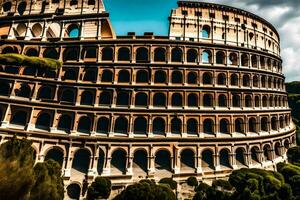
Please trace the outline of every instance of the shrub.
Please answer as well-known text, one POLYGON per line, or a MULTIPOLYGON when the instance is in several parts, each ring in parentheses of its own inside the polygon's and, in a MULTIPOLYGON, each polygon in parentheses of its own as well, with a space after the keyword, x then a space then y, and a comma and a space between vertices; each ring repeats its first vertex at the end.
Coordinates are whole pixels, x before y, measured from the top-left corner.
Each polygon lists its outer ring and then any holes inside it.
POLYGON ((174 200, 176 199, 175 195, 170 188, 170 187, 163 185, 158 185, 152 180, 143 180, 138 183, 129 186, 124 190, 117 196, 113 199, 116 200, 139 200, 143 199, 152 200, 174 200))
POLYGON ((176 190, 177 188, 177 182, 175 181, 171 178, 163 178, 158 182, 160 183, 169 185, 172 190, 176 190))
POLYGON ((217 187, 221 187, 223 189, 228 190, 232 190, 232 186, 231 185, 228 181, 220 179, 218 180, 214 180, 212 184, 212 187, 217 188, 217 187))
POLYGON ((103 198, 107 199, 110 195, 111 191, 111 182, 108 178, 104 177, 97 177, 95 180, 88 189, 87 198, 87 200, 92 200, 96 199, 103 198))
POLYGON ((30 66, 38 68, 45 68, 51 70, 55 70, 59 69, 62 65, 63 64, 59 61, 52 59, 48 58, 32 57, 27 56, 19 54, 1 54, 0 57, 0 64, 6 65, 25 66, 30 66))
POLYGON ((198 185, 198 182, 196 177, 192 176, 187 179, 187 183, 189 186, 193 186, 193 187, 198 185))
POLYGON ((210 186, 207 184, 202 182, 195 188, 195 192, 206 192, 206 191, 210 186))

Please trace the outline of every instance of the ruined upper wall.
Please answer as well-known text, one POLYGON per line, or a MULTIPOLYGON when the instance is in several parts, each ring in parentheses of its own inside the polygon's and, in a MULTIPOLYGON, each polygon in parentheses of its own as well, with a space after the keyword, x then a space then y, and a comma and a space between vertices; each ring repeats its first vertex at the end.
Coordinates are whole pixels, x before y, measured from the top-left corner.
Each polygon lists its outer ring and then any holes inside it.
POLYGON ((170 39, 195 41, 231 45, 245 47, 264 51, 279 56, 280 54, 280 42, 279 35, 275 28, 267 21, 249 12, 228 6, 210 3, 187 1, 179 1, 177 9, 172 10, 170 18, 169 17, 170 22, 169 35, 170 39))

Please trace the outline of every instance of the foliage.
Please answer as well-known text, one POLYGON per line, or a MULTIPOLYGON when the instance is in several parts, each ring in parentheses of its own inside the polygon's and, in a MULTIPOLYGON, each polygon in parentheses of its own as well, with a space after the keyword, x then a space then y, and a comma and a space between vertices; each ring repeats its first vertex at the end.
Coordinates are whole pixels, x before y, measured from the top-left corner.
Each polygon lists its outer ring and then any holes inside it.
POLYGON ((63 180, 61 176, 61 167, 58 163, 51 159, 45 162, 36 164, 34 168, 35 182, 30 194, 30 200, 37 200, 41 199, 46 200, 60 200, 64 198, 64 189, 63 180))
POLYGON ((34 166, 34 152, 31 141, 25 139, 19 140, 14 137, 12 139, 0 146, 0 199, 7 200, 36 200, 40 199, 49 200, 62 200, 64 197, 64 190, 63 181, 61 177, 61 169, 59 164, 54 161, 50 160, 44 163, 39 163, 34 166))
POLYGON ((290 162, 294 164, 300 163, 300 147, 298 146, 294 147, 293 147, 289 149, 288 150, 287 155, 290 162))
POLYGON ((172 190, 176 190, 177 188, 177 182, 175 181, 171 178, 162 178, 159 182, 159 183, 164 184, 165 184, 169 185, 172 190))
POLYGON ((111 190, 111 182, 108 178, 104 177, 97 177, 95 180, 88 189, 87 198, 87 200, 92 200, 102 198, 106 199, 110 196, 111 190))
POLYGON ((164 184, 156 184, 154 180, 141 180, 140 182, 129 186, 124 190, 117 196, 113 199, 116 200, 139 200, 143 199, 152 200, 174 200, 176 199, 175 195, 170 188, 164 184))
POLYGON ((46 68, 50 70, 55 70, 59 69, 62 65, 63 64, 59 61, 52 59, 48 58, 32 57, 27 56, 19 54, 0 54, 0 64, 6 65, 23 66, 30 66, 38 68, 46 68))
POLYGON ((189 177, 187 180, 187 184, 190 186, 197 186, 198 184, 197 178, 193 176, 189 177))

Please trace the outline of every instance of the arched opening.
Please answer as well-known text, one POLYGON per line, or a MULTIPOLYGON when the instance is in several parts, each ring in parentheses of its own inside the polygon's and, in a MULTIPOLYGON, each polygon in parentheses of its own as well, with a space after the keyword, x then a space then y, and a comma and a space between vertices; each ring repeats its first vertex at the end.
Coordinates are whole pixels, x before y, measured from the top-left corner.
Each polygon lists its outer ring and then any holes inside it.
POLYGON ((166 60, 166 50, 163 48, 156 48, 154 51, 154 61, 157 62, 165 62, 166 60))
POLYGON ((208 50, 204 50, 202 53, 202 63, 207 64, 211 63, 212 61, 211 59, 212 55, 211 57, 211 52, 208 50))
POLYGON ((246 87, 250 87, 250 79, 249 75, 243 75, 243 86, 246 87))
POLYGON ((0 95, 5 96, 9 96, 10 92, 10 84, 9 83, 4 81, 0 81, 0 86, 1 84, 0 91, 0 95))
POLYGON ((239 95, 233 95, 232 100, 232 106, 235 107, 240 107, 241 105, 241 100, 239 95))
POLYGON ((140 177, 138 176, 143 176, 143 177, 147 175, 148 167, 147 152, 144 150, 137 150, 136 152, 135 150, 133 161, 133 172, 134 176, 140 177))
POLYGON ((257 56, 256 55, 252 55, 251 58, 252 67, 257 68, 257 56))
POLYGON ((74 100, 75 96, 74 91, 69 89, 64 89, 66 90, 63 90, 60 101, 62 103, 74 103, 74 100))
POLYGON ((61 29, 61 25, 58 23, 51 23, 47 30, 46 35, 47 38, 58 38, 60 37, 61 29))
POLYGON ((37 37, 41 36, 43 29, 42 25, 39 23, 35 23, 32 27, 32 32, 34 37, 37 37))
MULTIPOLYGON (((263 96, 262 101, 263 101, 262 105, 264 106, 262 107, 267 107, 268 106, 267 103, 268 105, 267 101, 267 97, 265 96, 263 96)), ((276 103, 276 100, 275 101, 276 103)))
POLYGON ((183 81, 183 76, 181 72, 179 71, 173 71, 172 76, 172 83, 175 84, 181 84, 183 81))
POLYGON ((19 4, 17 9, 19 14, 22 15, 23 15, 26 10, 27 3, 25 2, 27 1, 23 1, 20 3, 19 4))
POLYGON ((11 10, 12 4, 11 2, 7 2, 3 3, 2 7, 4 12, 9 12, 11 10))
POLYGON ((257 132, 256 127, 256 119, 254 118, 250 118, 248 124, 249 128, 248 126, 249 130, 249 132, 257 133, 255 132, 257 132))
POLYGON ((165 71, 159 70, 155 72, 154 82, 157 83, 165 83, 167 82, 167 78, 165 77, 167 76, 165 71))
POLYGON ((58 59, 59 55, 57 50, 54 48, 47 48, 43 53, 43 57, 48 58, 54 59, 58 59))
POLYGON ((91 155, 89 151, 85 149, 79 149, 79 150, 75 152, 71 171, 72 177, 80 177, 84 178, 84 177, 88 172, 89 168, 90 160, 91 155))
POLYGON ((227 149, 222 149, 219 154, 220 158, 220 163, 221 167, 227 168, 231 168, 231 165, 229 159, 229 150, 227 149))
POLYGON ((118 77, 118 82, 122 83, 126 83, 130 82, 130 75, 129 71, 125 70, 121 70, 120 72, 119 70, 118 77))
POLYGON ((5 72, 11 74, 19 74, 19 67, 11 66, 5 66, 5 72))
POLYGON ((206 71, 203 75, 203 84, 208 84, 206 85, 211 84, 212 84, 212 74, 207 72, 206 71))
POLYGON ((198 60, 198 54, 197 50, 193 49, 189 49, 187 52, 187 62, 192 63, 196 63, 198 60))
POLYGON ((118 61, 130 61, 130 52, 129 48, 123 47, 121 47, 118 51, 118 61))
POLYGON ((249 95, 248 94, 245 98, 245 107, 249 107, 247 108, 252 107, 252 97, 249 95))
POLYGON ((130 96, 128 92, 118 92, 117 97, 117 103, 116 101, 117 106, 129 106, 129 100, 130 96))
POLYGON ((195 156, 194 152, 190 149, 185 149, 181 151, 180 158, 180 170, 183 172, 188 172, 193 173, 195 170, 195 156))
POLYGON ((255 96, 255 107, 260 107, 260 100, 259 96, 255 96))
POLYGON ((180 119, 178 118, 173 118, 171 121, 171 133, 174 134, 181 134, 182 130, 182 123, 180 119))
POLYGON ((106 160, 104 151, 100 148, 99 149, 99 154, 97 166, 97 171, 100 176, 103 172, 104 164, 105 164, 105 160, 106 160))
POLYGON ((236 53, 230 53, 229 55, 228 64, 231 65, 237 65, 238 63, 238 58, 236 53))
POLYGON ((69 38, 78 38, 80 33, 79 27, 78 24, 70 24, 67 29, 67 33, 69 38))
POLYGON ((236 158, 236 162, 237 166, 243 166, 247 165, 245 163, 245 151, 244 149, 240 147, 241 148, 237 148, 236 152, 234 153, 236 153, 235 158, 236 158))
POLYGON ((64 114, 62 115, 61 115, 60 119, 59 119, 57 128, 58 130, 62 130, 68 132, 70 132, 73 121, 72 117, 70 115, 64 114))
POLYGON ((103 91, 100 95, 100 97, 99 104, 102 105, 111 105, 112 103, 112 91, 103 91))
POLYGON ((271 161, 272 159, 272 151, 270 145, 266 145, 263 147, 263 151, 264 155, 266 161, 271 161))
POLYGON ((216 54, 216 64, 225 64, 225 53, 222 51, 218 51, 216 54))
POLYGON ((51 118, 50 114, 46 113, 41 113, 38 117, 36 122, 35 127, 41 129, 49 130, 49 129, 51 125, 51 120, 52 116, 51 118))
POLYGON ((160 150, 156 152, 155 157, 155 163, 156 173, 157 173, 161 172, 163 175, 163 172, 171 172, 171 159, 170 152, 166 150, 160 150))
POLYGON ((249 58, 247 54, 243 53, 241 56, 241 65, 247 67, 249 66, 249 58))
POLYGON ((81 99, 80 104, 83 105, 93 105, 94 103, 94 94, 92 92, 88 91, 84 91, 81 95, 81 99))
POLYGON ((162 118, 158 117, 154 119, 153 122, 153 134, 162 135, 166 134, 165 133, 165 120, 162 118))
POLYGON ((31 48, 27 50, 25 54, 26 55, 32 57, 37 57, 38 56, 38 52, 37 49, 31 48))
POLYGON ((50 149, 45 156, 45 159, 44 160, 46 161, 51 159, 59 163, 61 167, 63 166, 64 156, 63 150, 62 152, 60 149, 53 147, 55 148, 50 149))
POLYGON ((82 116, 84 117, 81 117, 78 123, 77 131, 83 133, 90 133, 92 125, 91 122, 92 122, 90 118, 86 116, 82 116))
POLYGON ((21 126, 25 126, 27 123, 27 112, 23 111, 18 111, 12 114, 13 116, 10 121, 10 124, 20 125, 21 126))
POLYGON ((182 95, 179 93, 174 93, 172 96, 172 106, 177 107, 182 107, 183 104, 182 99, 182 95))
POLYGON ((97 126, 97 131, 98 133, 102 133, 106 134, 109 133, 110 129, 110 121, 109 119, 105 117, 102 117, 98 119, 97 126))
POLYGON ((193 135, 198 134, 198 123, 196 119, 189 119, 187 122, 187 132, 188 134, 192 134, 193 135))
POLYGON ((17 89, 16 94, 16 96, 20 97, 29 98, 31 95, 31 89, 29 85, 24 83, 23 83, 19 89, 17 89))
POLYGON ((277 142, 275 145, 274 149, 275 151, 275 155, 278 157, 282 155, 281 151, 281 147, 280 143, 277 142))
POLYGON ((238 85, 239 80, 238 82, 238 76, 236 74, 232 74, 231 77, 231 85, 234 86, 238 86, 238 85))
POLYGON ((114 53, 112 48, 110 47, 107 47, 103 48, 101 52, 102 54, 102 61, 112 61, 114 56, 114 53))
POLYGON ((271 120, 271 128, 273 131, 277 131, 277 118, 276 117, 272 117, 271 120))
POLYGON ((197 84, 198 80, 197 82, 198 76, 195 72, 191 72, 189 73, 188 74, 188 84, 197 84))
POLYGON ((198 95, 193 93, 191 94, 189 94, 188 97, 188 106, 191 107, 198 107, 198 95))
POLYGON ((97 49, 96 47, 86 47, 84 53, 85 53, 84 55, 84 59, 93 59, 95 62, 96 57, 97 59, 97 52, 98 54, 97 49))
POLYGON ((257 164, 260 163, 259 156, 259 148, 257 147, 252 147, 250 151, 251 151, 251 156, 252 162, 253 164, 257 164))
POLYGON ((218 85, 226 85, 226 78, 225 74, 222 73, 218 75, 217 81, 218 85))
POLYGON ((166 97, 164 93, 155 93, 153 99, 153 105, 155 106, 162 107, 166 106, 166 97))
POLYGON ((71 61, 78 61, 79 59, 79 48, 77 47, 68 47, 70 48, 66 48, 63 53, 63 60, 64 62, 71 61))
POLYGON ((88 81, 92 82, 96 81, 98 72, 97 73, 97 69, 85 69, 84 74, 83 81, 88 81))
POLYGON ((235 120, 235 132, 240 133, 244 133, 244 126, 243 119, 239 118, 235 120))
POLYGON ((213 98, 211 94, 205 94, 203 97, 203 106, 206 107, 212 107, 213 105, 213 98))
POLYGON ((139 63, 144 62, 149 62, 149 52, 147 48, 141 47, 137 49, 136 52, 136 62, 141 62, 139 63))
POLYGON ((218 106, 221 107, 227 107, 227 97, 225 95, 221 94, 220 96, 219 94, 218 102, 218 106))
POLYGON ((124 150, 120 149, 113 151, 111 158, 111 174, 114 175, 121 175, 126 173, 127 155, 127 154, 124 150))
POLYGON ((211 134, 215 133, 214 132, 214 124, 213 120, 209 119, 205 119, 203 123, 203 129, 204 133, 211 134))
POLYGON ((202 38, 210 38, 210 30, 211 32, 210 26, 206 25, 204 25, 202 29, 202 38))
POLYGON ((115 122, 114 128, 114 132, 116 133, 127 134, 128 132, 128 122, 127 118, 123 117, 118 117, 115 122))
POLYGON ((139 92, 141 93, 137 93, 135 99, 135 106, 146 107, 148 104, 148 95, 145 93, 139 92))
POLYGON ((202 161, 202 165, 201 163, 203 171, 213 170, 214 168, 213 152, 211 150, 207 149, 203 151, 201 155, 202 161))
POLYGON ((134 133, 137 134, 144 134, 144 136, 147 132, 147 128, 148 126, 146 118, 142 117, 139 117, 135 119, 134 122, 134 133))
POLYGON ((23 73, 23 75, 30 76, 35 76, 37 71, 36 72, 36 68, 34 67, 25 67, 23 73))
POLYGON ((257 75, 253 76, 253 86, 255 87, 259 87, 259 81, 257 76, 255 76, 257 75))
POLYGON ((171 52, 171 61, 174 62, 182 62, 182 58, 183 54, 181 49, 179 48, 173 48, 171 52))
POLYGON ((221 119, 220 122, 220 132, 225 134, 229 134, 230 133, 230 129, 229 122, 227 119, 221 119))
POLYGON ((113 80, 113 75, 112 71, 108 70, 103 70, 101 78, 101 82, 112 82, 113 80))
POLYGON ((261 117, 261 131, 269 132, 267 131, 269 131, 268 126, 268 121, 267 117, 263 117, 262 119, 261 117))
POLYGON ((6 46, 8 47, 3 48, 1 53, 3 54, 18 53, 18 51, 16 47, 6 46))
POLYGON ((136 82, 139 83, 148 83, 149 81, 149 75, 147 71, 145 70, 139 70, 136 75, 136 82))

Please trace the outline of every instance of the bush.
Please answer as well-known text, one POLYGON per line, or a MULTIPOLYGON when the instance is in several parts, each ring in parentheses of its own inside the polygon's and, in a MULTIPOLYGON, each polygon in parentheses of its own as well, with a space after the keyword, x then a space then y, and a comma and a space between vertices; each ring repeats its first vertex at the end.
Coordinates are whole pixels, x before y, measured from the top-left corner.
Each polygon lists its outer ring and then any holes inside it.
POLYGON ((198 182, 196 177, 192 176, 187 179, 187 183, 189 186, 193 186, 193 187, 198 185, 198 182))
POLYGON ((25 66, 30 66, 38 68, 45 68, 51 70, 55 70, 59 69, 62 65, 63 64, 59 61, 52 59, 48 58, 32 57, 27 56, 19 54, 0 54, 0 64, 6 65, 25 66))
POLYGON ((88 189, 87 198, 87 200, 92 200, 96 199, 103 198, 107 199, 110 195, 111 191, 111 186, 112 188, 111 182, 108 178, 104 177, 97 177, 95 180, 88 189))
POLYGON ((176 190, 177 188, 177 182, 175 181, 171 178, 163 178, 158 182, 160 183, 169 185, 172 190, 176 190))
POLYGON ((143 180, 138 183, 129 186, 124 190, 117 196, 113 199, 116 200, 139 200, 143 199, 148 200, 175 200, 176 198, 175 194, 174 194, 170 188, 170 187, 163 185, 158 185, 152 180, 143 180))
POLYGON ((220 179, 218 180, 214 180, 212 184, 212 187, 216 188, 219 187, 226 190, 232 190, 232 186, 231 185, 228 181, 220 179))

